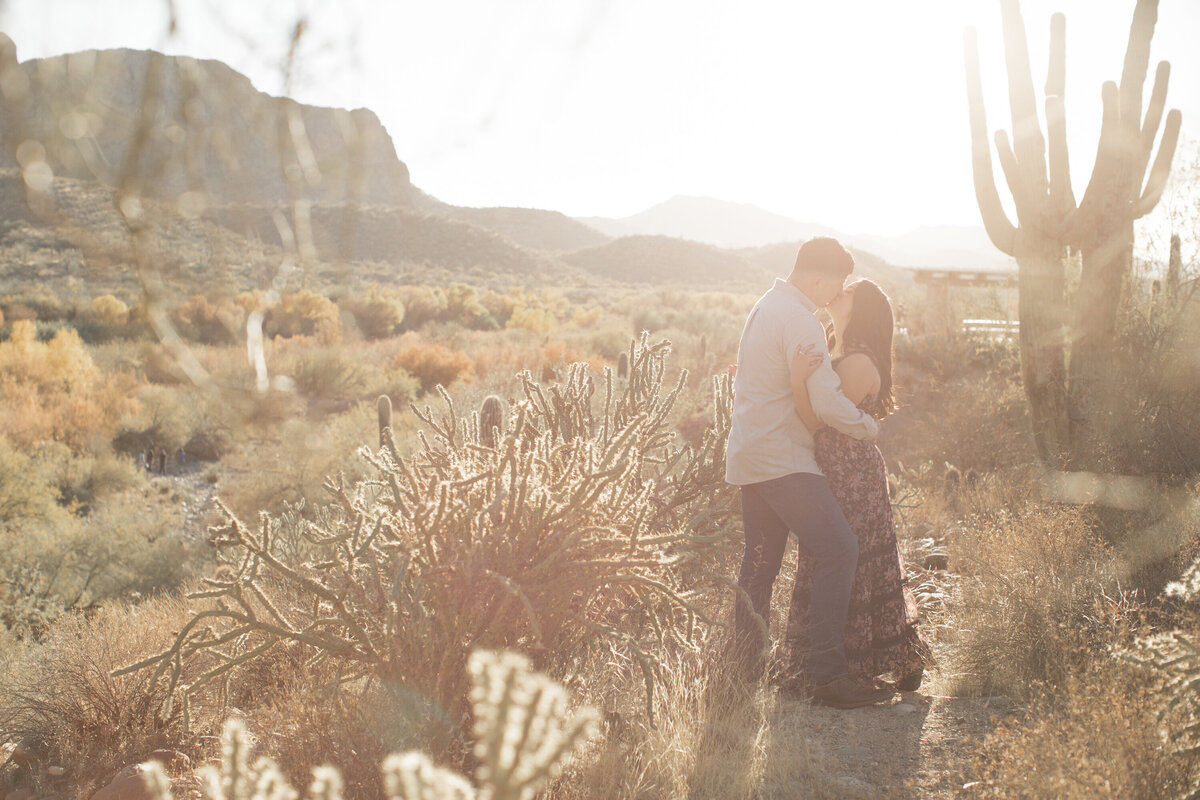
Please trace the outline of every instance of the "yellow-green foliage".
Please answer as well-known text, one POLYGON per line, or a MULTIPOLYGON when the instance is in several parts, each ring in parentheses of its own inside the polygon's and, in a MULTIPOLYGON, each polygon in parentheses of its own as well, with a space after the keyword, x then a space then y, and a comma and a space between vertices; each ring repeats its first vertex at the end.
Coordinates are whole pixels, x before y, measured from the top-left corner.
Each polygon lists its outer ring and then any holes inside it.
MULTIPOLYGON (((408 458, 364 450, 379 476, 353 485, 333 480, 326 485, 336 499, 311 521, 263 516, 255 529, 231 515, 212 538, 228 567, 193 598, 209 599, 170 649, 130 666, 128 670, 152 668, 155 680, 215 648, 225 654, 209 678, 217 679, 281 642, 293 642, 343 664, 343 677, 374 676, 430 699, 456 719, 466 697, 467 656, 471 647, 517 648, 535 653, 545 669, 562 669, 595 648, 613 648, 640 662, 649 694, 659 651, 673 642, 688 642, 708 619, 699 601, 706 591, 728 586, 719 559, 729 556, 736 495, 724 484, 723 456, 731 401, 727 377, 714 382, 716 418, 699 449, 674 445, 670 416, 684 377, 668 392, 662 387, 668 344, 634 346, 630 378, 621 390, 609 379, 601 402, 583 365, 574 365, 564 384, 544 388, 523 376, 525 398, 494 448, 481 443, 476 415, 459 419, 448 396, 445 416, 424 410, 423 448, 408 458)), ((185 700, 198 686, 182 688, 185 700)))
POLYGON ((0 343, 0 433, 24 448, 51 438, 77 449, 90 445, 97 437, 110 436, 118 416, 130 406, 121 379, 106 376, 96 367, 82 341, 73 329, 61 328, 49 342, 37 341, 35 323, 27 319, 13 322, 9 340, 0 343))

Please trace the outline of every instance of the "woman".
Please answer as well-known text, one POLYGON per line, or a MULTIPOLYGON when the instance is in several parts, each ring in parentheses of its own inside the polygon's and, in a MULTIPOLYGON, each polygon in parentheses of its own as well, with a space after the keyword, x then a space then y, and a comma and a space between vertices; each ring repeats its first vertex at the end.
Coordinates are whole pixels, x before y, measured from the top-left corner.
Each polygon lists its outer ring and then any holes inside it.
MULTIPOLYGON (((904 564, 896 540, 885 462, 875 443, 855 439, 824 426, 812 411, 804 383, 821 362, 823 355, 801 352, 794 355, 792 372, 798 413, 814 435, 816 459, 859 542, 859 555, 846 630, 846 652, 852 675, 871 686, 890 674, 895 688, 905 691, 917 690, 931 650, 917 627, 915 598, 906 585, 904 564)), ((893 314, 889 301, 879 286, 867 279, 851 284, 827 307, 833 322, 830 337, 830 356, 846 397, 880 420, 893 410, 892 361, 893 314)), ((788 664, 784 673, 784 684, 804 684, 804 639, 809 626, 809 605, 812 565, 810 560, 800 551, 788 625, 788 664)))

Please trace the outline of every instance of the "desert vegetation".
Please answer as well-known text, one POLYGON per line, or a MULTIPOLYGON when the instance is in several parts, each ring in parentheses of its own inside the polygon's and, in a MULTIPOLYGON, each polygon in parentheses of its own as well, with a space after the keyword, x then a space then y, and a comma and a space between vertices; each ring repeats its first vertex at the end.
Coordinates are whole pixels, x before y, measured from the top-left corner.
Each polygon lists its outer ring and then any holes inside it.
MULTIPOLYGON (((1042 175, 1028 125, 1015 132, 1015 155, 1000 146, 1021 224, 1003 218, 995 188, 983 184, 981 206, 990 235, 1018 260, 1020 289, 958 290, 950 314, 1020 322, 1018 335, 929 331, 933 310, 905 272, 866 252, 855 252, 859 272, 882 281, 904 312, 895 344, 898 409, 881 431, 901 545, 935 657, 923 687, 885 708, 832 714, 767 676, 745 683, 726 657, 742 542, 737 491, 722 480, 739 333, 753 301, 795 254, 795 241, 734 251, 663 236, 610 237, 555 212, 450 207, 416 189, 375 117, 268 98, 222 65, 142 53, 27 65, 0 35, 4 148, 0 186, 0 797, 96 797, 319 798, 1196 797, 1200 778, 1200 477, 1197 260, 1174 239, 1163 262, 1132 263, 1132 216, 1159 201, 1180 121, 1169 113, 1159 159, 1143 186, 1167 86, 1161 71, 1133 155, 1102 146, 1093 182, 1077 209, 1064 183, 1061 118, 1050 86, 1050 172, 1042 175), (104 104, 157 108, 169 137, 135 113, 123 128, 87 128, 104 104), (237 135, 219 149, 195 130, 199 115, 234 119, 237 135), (1143 170, 1117 188, 1134 206, 1100 204, 1124 158, 1143 170), (61 123, 47 109, 54 92, 75 111, 61 123), (1087 334, 1072 348, 1064 307, 1087 334), (1111 228, 1115 249, 1083 236, 1111 228), (1077 210, 1096 219, 1059 228, 1077 210)), ((1105 144, 1142 104, 1135 68, 1126 87, 1106 89, 1105 144)), ((792 552, 779 581, 770 631, 784 631, 792 552)), ((1140 2, 1131 44, 1136 69, 1153 29, 1140 2)), ((1025 34, 1014 2, 1002 3, 1012 52, 1025 34)), ((980 89, 972 77, 973 134, 983 143, 980 89)), ((1179 229, 1196 230, 1196 208, 1172 207, 1179 229)), ((1054 20, 1052 64, 1062 67, 1061 17, 1054 20)), ((1019 89, 1017 114, 1034 115, 1031 90, 1019 89)))

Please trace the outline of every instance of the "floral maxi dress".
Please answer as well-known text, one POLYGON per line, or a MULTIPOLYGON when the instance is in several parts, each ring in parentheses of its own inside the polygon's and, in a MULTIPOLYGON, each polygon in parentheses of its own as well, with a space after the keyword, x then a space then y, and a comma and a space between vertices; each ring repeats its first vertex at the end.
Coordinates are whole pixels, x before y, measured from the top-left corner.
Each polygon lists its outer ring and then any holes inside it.
MULTIPOLYGON (((848 613, 845 646, 851 674, 869 685, 888 672, 897 680, 922 668, 929 661, 930 647, 918 628, 915 596, 907 586, 905 567, 897 542, 884 458, 873 442, 858 440, 826 427, 815 434, 815 457, 859 542, 859 555, 848 613)), ((800 550, 788 622, 786 683, 804 684, 804 654, 807 648, 813 559, 800 550)))

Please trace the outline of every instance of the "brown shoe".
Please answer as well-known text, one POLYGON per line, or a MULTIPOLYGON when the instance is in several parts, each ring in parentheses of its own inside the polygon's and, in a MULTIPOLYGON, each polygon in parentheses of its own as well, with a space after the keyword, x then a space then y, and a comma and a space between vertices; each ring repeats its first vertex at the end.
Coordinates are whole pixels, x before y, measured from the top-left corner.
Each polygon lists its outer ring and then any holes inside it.
POLYGON ((843 675, 828 682, 813 687, 812 704, 842 709, 850 709, 880 704, 892 698, 894 694, 892 690, 869 688, 861 684, 849 675, 843 675))
POLYGON ((920 688, 923 677, 923 667, 919 667, 914 671, 909 673, 898 680, 895 685, 896 689, 903 692, 911 692, 916 691, 920 688))

